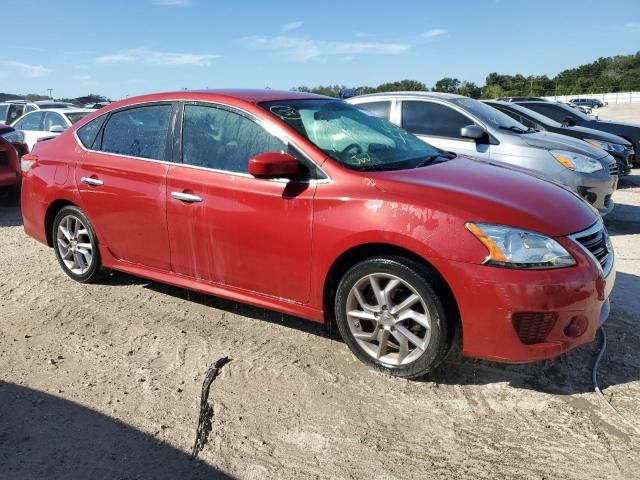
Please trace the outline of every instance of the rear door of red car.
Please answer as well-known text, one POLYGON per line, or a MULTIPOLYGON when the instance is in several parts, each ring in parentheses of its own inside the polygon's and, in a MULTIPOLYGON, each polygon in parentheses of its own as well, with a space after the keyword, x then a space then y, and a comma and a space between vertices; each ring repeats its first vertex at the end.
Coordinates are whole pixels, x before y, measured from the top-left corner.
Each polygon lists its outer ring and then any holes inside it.
POLYGON ((170 166, 167 178, 167 212, 172 268, 176 273, 203 280, 299 302, 306 302, 309 296, 312 214, 315 183, 307 176, 294 181, 258 179, 248 174, 248 160, 257 154, 274 151, 291 151, 291 147, 271 134, 250 116, 224 106, 194 103, 184 105, 181 145, 177 146, 183 163, 170 166))
POLYGON ((118 259, 164 270, 170 270, 170 258, 166 219, 166 176, 171 158, 171 130, 175 115, 176 104, 163 102, 134 106, 111 113, 102 127, 91 149, 85 153, 82 161, 76 168, 76 182, 81 196, 83 208, 92 222, 103 245, 118 259))

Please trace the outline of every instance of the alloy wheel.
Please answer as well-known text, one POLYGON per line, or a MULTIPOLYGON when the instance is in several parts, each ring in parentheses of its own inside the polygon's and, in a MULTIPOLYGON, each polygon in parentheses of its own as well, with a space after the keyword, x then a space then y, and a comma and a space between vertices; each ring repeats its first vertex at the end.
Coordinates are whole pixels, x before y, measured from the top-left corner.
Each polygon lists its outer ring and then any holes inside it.
POLYGON ((74 215, 67 215, 59 222, 56 234, 56 241, 58 252, 62 261, 68 270, 76 275, 84 275, 90 268, 92 263, 94 247, 88 230, 81 219, 74 215))
POLYGON ((421 356, 428 348, 431 337, 431 318, 424 299, 409 283, 393 275, 382 273, 374 273, 363 277, 354 284, 347 297, 346 308, 347 322, 351 333, 362 349, 373 358, 382 363, 396 366, 411 363, 421 356))

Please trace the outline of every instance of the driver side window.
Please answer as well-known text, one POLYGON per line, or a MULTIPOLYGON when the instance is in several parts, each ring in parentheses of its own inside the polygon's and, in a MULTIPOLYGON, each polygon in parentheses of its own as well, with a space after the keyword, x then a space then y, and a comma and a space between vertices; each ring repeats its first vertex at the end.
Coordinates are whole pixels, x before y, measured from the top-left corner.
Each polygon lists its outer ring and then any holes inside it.
POLYGON ((474 124, 473 120, 450 107, 442 104, 428 101, 402 101, 402 127, 412 133, 438 137, 461 139, 461 128, 474 124))
POLYGON ((215 107, 196 105, 185 105, 184 110, 182 133, 182 159, 185 164, 238 173, 248 173, 248 161, 253 157, 261 153, 276 152, 288 152, 288 147, 284 142, 269 133, 262 127, 250 119, 234 112, 215 107))

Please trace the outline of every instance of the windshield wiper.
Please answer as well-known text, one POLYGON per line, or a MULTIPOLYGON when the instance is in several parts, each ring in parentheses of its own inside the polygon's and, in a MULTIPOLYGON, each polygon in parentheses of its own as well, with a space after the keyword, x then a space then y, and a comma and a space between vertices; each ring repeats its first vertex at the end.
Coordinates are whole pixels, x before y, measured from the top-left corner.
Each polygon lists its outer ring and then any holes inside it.
POLYGON ((510 127, 503 126, 499 126, 500 129, 505 130, 512 131, 520 134, 527 133, 528 131, 516 126, 508 126, 510 127))
POLYGON ((452 152, 443 152, 438 154, 427 157, 417 164, 414 168, 420 168, 434 163, 437 159, 442 158, 449 160, 456 158, 456 154, 452 152))

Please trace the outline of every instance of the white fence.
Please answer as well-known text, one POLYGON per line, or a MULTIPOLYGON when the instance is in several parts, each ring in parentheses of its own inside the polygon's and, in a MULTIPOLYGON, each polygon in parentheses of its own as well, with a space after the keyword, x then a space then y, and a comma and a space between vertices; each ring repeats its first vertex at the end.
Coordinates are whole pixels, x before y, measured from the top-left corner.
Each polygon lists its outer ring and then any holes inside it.
POLYGON ((617 93, 586 94, 578 95, 564 95, 541 97, 548 100, 564 102, 567 102, 573 99, 582 98, 591 98, 600 100, 610 104, 623 103, 640 103, 640 92, 621 92, 617 93))

